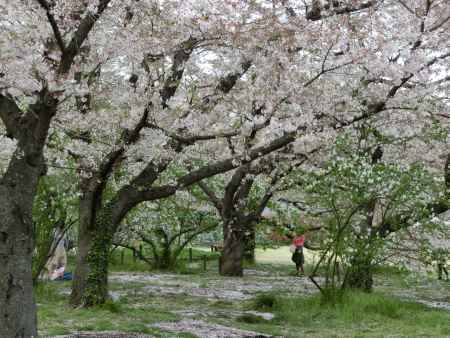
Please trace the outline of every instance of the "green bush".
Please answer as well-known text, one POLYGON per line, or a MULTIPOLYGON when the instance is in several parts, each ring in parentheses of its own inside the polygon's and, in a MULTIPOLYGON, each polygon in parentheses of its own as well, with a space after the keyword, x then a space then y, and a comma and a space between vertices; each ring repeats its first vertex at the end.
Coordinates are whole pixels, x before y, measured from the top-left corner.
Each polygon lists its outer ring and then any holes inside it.
POLYGON ((253 301, 251 307, 255 310, 269 310, 273 308, 277 302, 277 297, 275 294, 271 293, 261 293, 256 296, 253 301))

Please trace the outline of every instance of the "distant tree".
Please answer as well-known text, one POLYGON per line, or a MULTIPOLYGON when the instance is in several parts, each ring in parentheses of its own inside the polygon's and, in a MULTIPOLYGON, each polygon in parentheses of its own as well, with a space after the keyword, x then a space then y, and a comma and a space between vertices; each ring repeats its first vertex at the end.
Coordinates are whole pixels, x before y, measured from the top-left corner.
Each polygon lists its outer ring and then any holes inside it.
POLYGON ((120 247, 131 249, 138 258, 146 262, 152 267, 159 269, 172 269, 176 266, 178 258, 184 249, 189 245, 201 234, 212 231, 218 227, 218 219, 213 210, 205 209, 205 205, 186 193, 180 193, 167 199, 144 204, 128 215, 123 226, 116 235, 113 244, 120 247), (143 244, 143 252, 135 243, 143 244))
POLYGON ((363 142, 357 142, 350 136, 339 138, 332 153, 321 171, 301 174, 303 185, 301 190, 305 197, 305 204, 313 210, 327 210, 320 214, 322 226, 327 235, 321 245, 323 249, 318 266, 325 266, 326 276, 325 285, 320 287, 322 291, 336 295, 348 288, 356 288, 371 291, 373 283, 373 270, 375 265, 384 260, 391 234, 413 225, 410 221, 424 220, 432 214, 429 206, 438 196, 439 188, 433 174, 420 164, 404 165, 395 161, 383 161, 383 145, 369 142, 365 135, 363 142))

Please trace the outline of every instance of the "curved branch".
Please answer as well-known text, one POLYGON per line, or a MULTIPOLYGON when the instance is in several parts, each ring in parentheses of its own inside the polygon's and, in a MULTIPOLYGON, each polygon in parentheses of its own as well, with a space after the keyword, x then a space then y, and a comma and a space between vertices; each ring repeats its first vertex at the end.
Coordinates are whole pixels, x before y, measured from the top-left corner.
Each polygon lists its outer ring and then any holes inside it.
POLYGON ((22 111, 20 109, 12 96, 8 94, 4 95, 0 93, 0 117, 4 123, 7 131, 7 136, 18 140, 20 136, 20 130, 19 126, 22 115, 22 111))
POLYGON ((52 13, 51 12, 51 8, 49 4, 46 0, 36 0, 45 11, 46 13, 47 18, 52 28, 58 46, 63 54, 65 53, 66 48, 61 33, 54 17, 52 13))
POLYGON ((111 0, 99 0, 99 2, 95 13, 91 13, 87 10, 84 15, 84 17, 81 21, 71 40, 67 46, 64 50, 60 65, 58 71, 59 74, 64 74, 68 73, 72 65, 74 60, 80 49, 82 45, 87 38, 94 25, 108 6, 111 0))
POLYGON ((197 184, 201 189, 208 197, 211 202, 213 203, 216 208, 216 209, 220 211, 222 208, 222 203, 219 198, 215 195, 214 191, 211 190, 203 181, 199 181, 197 184))

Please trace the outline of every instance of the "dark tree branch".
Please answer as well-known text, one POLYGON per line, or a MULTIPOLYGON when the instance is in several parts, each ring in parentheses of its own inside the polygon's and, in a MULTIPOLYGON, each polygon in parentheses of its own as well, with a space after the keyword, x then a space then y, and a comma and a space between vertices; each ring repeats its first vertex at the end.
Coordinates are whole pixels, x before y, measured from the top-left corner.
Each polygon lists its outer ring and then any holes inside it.
POLYGON ((114 170, 115 167, 123 160, 125 151, 127 146, 138 141, 141 130, 147 126, 147 121, 152 105, 147 105, 140 120, 132 130, 124 130, 121 139, 121 144, 118 144, 116 148, 106 155, 102 161, 99 170, 95 172, 93 176, 87 179, 82 182, 82 188, 87 194, 84 199, 84 203, 89 203, 92 216, 92 220, 94 220, 96 212, 102 203, 103 197, 103 192, 106 186, 108 179, 114 170))
POLYGON ((204 112, 207 112, 213 108, 218 104, 220 96, 228 94, 235 86, 239 79, 251 68, 252 62, 248 60, 246 60, 241 63, 242 70, 237 72, 230 73, 220 78, 216 87, 213 94, 207 96, 202 99, 202 103, 199 109, 204 112))
POLYGON ((178 180, 178 185, 181 187, 185 187, 193 184, 202 179, 216 175, 236 168, 242 165, 250 162, 282 148, 295 141, 297 132, 290 132, 265 145, 255 148, 248 152, 247 157, 241 159, 234 157, 205 166, 184 176, 178 180))
POLYGON ((235 195, 243 180, 244 180, 250 169, 250 165, 245 165, 238 168, 234 173, 228 184, 226 185, 223 200, 223 210, 232 210, 234 203, 235 199, 235 195))
POLYGON ((397 0, 408 12, 415 16, 416 16, 416 14, 414 10, 409 6, 406 4, 404 0, 397 0))
POLYGON ((112 219, 114 224, 119 224, 130 210, 135 206, 134 200, 140 193, 140 191, 153 184, 158 178, 161 172, 165 170, 170 162, 169 160, 162 160, 156 164, 153 162, 148 163, 145 167, 131 182, 120 189, 115 196, 115 197, 111 202, 113 205, 112 219))
MULTIPOLYGON (((275 187, 279 182, 281 180, 287 176, 296 168, 300 167, 308 158, 305 154, 302 159, 296 163, 289 165, 287 169, 283 171, 276 169, 274 173, 271 178, 269 185, 264 195, 256 209, 250 216, 256 221, 260 219, 263 212, 266 207, 273 196, 275 191, 275 187)), ((310 153, 316 152, 315 150, 310 153)))
MULTIPOLYGON (((118 163, 122 160, 127 145, 136 143, 139 139, 142 129, 147 128, 156 128, 157 126, 148 122, 150 111, 154 106, 149 102, 140 120, 132 130, 124 130, 121 140, 122 144, 116 149, 110 152, 103 160, 98 174, 89 181, 96 186, 91 190, 94 190, 93 210, 101 205, 102 195, 104 189, 108 178, 118 163)), ((181 44, 179 49, 175 53, 173 57, 172 73, 166 81, 160 92, 163 107, 167 108, 167 102, 175 93, 184 71, 184 64, 190 56, 197 42, 195 38, 191 38, 181 44)), ((123 203, 124 196, 137 193, 132 185, 127 185, 120 193, 117 197, 118 203, 123 204, 124 208, 119 211, 117 218, 122 218, 124 214, 122 213, 127 211, 129 203, 123 203)), ((145 177, 153 181, 158 177, 152 178, 153 176, 151 172, 154 168, 151 162, 133 184, 141 184, 145 177)), ((164 194, 164 191, 158 190, 157 194, 164 194)))
POLYGON ((450 19, 450 14, 448 14, 444 19, 439 22, 435 22, 431 27, 429 30, 429 32, 432 32, 438 29, 448 22, 450 19))
POLYGON ((325 64, 329 55, 329 50, 328 50, 325 56, 323 61, 321 70, 312 78, 305 83, 304 83, 303 87, 305 87, 305 88, 309 86, 323 75, 327 73, 349 65, 353 63, 352 61, 348 62, 328 68, 325 68, 325 64))
POLYGON ((237 168, 258 158, 280 149, 296 140, 296 132, 291 132, 263 146, 255 148, 249 152, 246 159, 241 159, 233 157, 204 166, 198 169, 194 170, 178 179, 176 184, 170 184, 157 187, 152 187, 135 191, 134 196, 130 197, 128 205, 130 209, 141 202, 154 200, 171 196, 178 190, 193 185, 206 178, 214 176, 231 170, 237 168))
POLYGON ((88 11, 85 12, 84 17, 79 24, 77 29, 74 33, 72 39, 64 50, 60 65, 58 71, 59 74, 64 74, 68 73, 73 63, 75 57, 79 52, 82 45, 87 38, 95 23, 96 23, 111 1, 112 0, 100 0, 95 13, 91 13, 88 11))
POLYGON ((184 73, 185 65, 199 40, 191 37, 189 39, 183 42, 173 56, 171 71, 171 73, 165 82, 163 87, 160 92, 161 101, 163 109, 168 107, 168 102, 174 95, 178 87, 184 73))
POLYGON ((360 1, 356 5, 350 4, 343 6, 338 7, 328 11, 326 14, 323 14, 323 9, 320 0, 313 0, 313 4, 311 10, 307 11, 306 17, 308 20, 315 21, 338 15, 350 14, 356 12, 357 12, 374 7, 380 2, 376 0, 360 1))
POLYGON ((195 237, 202 233, 212 230, 218 226, 219 225, 215 224, 213 225, 212 225, 201 228, 197 231, 189 235, 186 239, 180 246, 176 253, 176 257, 179 255, 186 245, 190 243, 195 237))
POLYGON ((20 120, 22 116, 22 112, 16 103, 13 97, 8 94, 4 95, 5 94, 0 93, 0 117, 4 123, 6 128, 7 136, 12 138, 19 139, 20 130, 19 126, 20 124, 20 120))
POLYGON ((197 184, 201 189, 207 196, 212 203, 213 203, 217 210, 221 211, 222 209, 222 203, 221 201, 212 190, 207 185, 207 184, 202 181, 199 181, 197 184))
POLYGON ((66 48, 61 33, 54 17, 51 11, 52 9, 47 1, 48 0, 36 0, 45 11, 46 13, 47 18, 51 26, 57 43, 59 48, 64 55, 66 48))
POLYGON ((239 135, 239 131, 233 131, 222 133, 213 134, 195 135, 184 135, 175 133, 157 125, 155 122, 150 122, 148 125, 149 128, 160 131, 178 143, 179 147, 189 146, 194 144, 199 141, 203 141, 212 140, 220 138, 227 138, 239 135))
POLYGON ((244 203, 242 202, 246 201, 249 196, 254 183, 254 178, 247 176, 246 176, 238 189, 235 194, 233 202, 233 205, 237 205, 239 208, 239 203, 244 203))
POLYGON ((143 232, 139 232, 138 234, 139 236, 142 240, 143 241, 151 246, 154 257, 158 260, 159 260, 159 256, 158 252, 157 247, 153 240, 147 237, 143 232))
POLYGON ((150 265, 152 265, 153 262, 145 257, 145 256, 141 254, 140 250, 138 250, 132 246, 130 245, 115 241, 112 244, 117 247, 122 247, 128 249, 132 251, 135 257, 137 257, 141 260, 145 262, 150 265))

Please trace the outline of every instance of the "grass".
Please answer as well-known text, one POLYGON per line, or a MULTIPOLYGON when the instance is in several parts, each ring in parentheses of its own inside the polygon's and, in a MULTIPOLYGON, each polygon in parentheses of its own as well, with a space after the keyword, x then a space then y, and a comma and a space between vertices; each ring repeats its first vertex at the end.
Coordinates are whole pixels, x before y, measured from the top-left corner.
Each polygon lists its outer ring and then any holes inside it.
MULTIPOLYGON (((392 296, 392 290, 407 290, 414 288, 424 293, 440 292, 450 290, 450 285, 439 284, 440 289, 436 289, 437 281, 428 281, 404 282, 413 278, 405 272, 389 267, 382 267, 377 270, 376 280, 384 282, 383 287, 378 287, 378 291, 371 294, 353 292, 345 296, 339 304, 333 305, 324 304, 318 295, 306 296, 273 290, 269 293, 260 293, 247 302, 226 300, 209 300, 203 297, 195 297, 184 295, 143 294, 140 290, 153 282, 138 281, 127 283, 111 283, 109 289, 125 293, 117 302, 109 301, 104 306, 88 309, 73 309, 67 305, 70 282, 56 282, 40 283, 36 287, 40 336, 45 338, 77 331, 103 331, 112 330, 147 333, 159 338, 176 337, 195 337, 188 333, 176 335, 158 330, 150 325, 159 322, 186 319, 176 311, 200 311, 208 316, 195 318, 230 326, 288 338, 307 337, 315 338, 336 337, 450 337, 450 312, 433 310, 415 302, 402 300, 392 296), (262 312, 273 312, 275 319, 268 321, 258 316, 243 312, 250 309, 262 312), (221 312, 242 313, 234 317, 215 315, 221 312)), ((220 278, 217 273, 217 262, 210 259, 207 272, 187 266, 170 273, 171 286, 181 287, 183 283, 194 283, 201 288, 206 288, 215 283, 233 282, 235 279, 220 278)), ((248 276, 243 279, 246 283, 268 282, 265 278, 287 277, 294 271, 294 267, 267 261, 263 264, 258 263, 250 269, 261 271, 260 276, 248 276)), ((148 271, 148 266, 138 266, 129 253, 125 256, 124 265, 117 261, 111 265, 113 271, 148 271)), ((194 251, 194 257, 203 255, 205 251, 194 251)))
POLYGON ((259 295, 252 304, 254 310, 269 310, 269 302, 273 303, 272 310, 276 317, 276 323, 288 329, 285 337, 384 337, 389 336, 412 337, 441 337, 450 336, 450 313, 431 309, 417 303, 405 301, 385 295, 376 293, 369 294, 353 292, 346 295, 340 303, 335 305, 324 304, 319 295, 308 297, 276 298, 273 293, 259 295))
POLYGON ((262 311, 269 311, 273 309, 278 298, 277 298, 276 294, 272 293, 261 293, 254 298, 251 303, 251 308, 255 310, 262 311))
MULTIPOLYGON (((265 248, 267 249, 257 248, 256 251, 256 259, 257 263, 264 264, 289 265, 293 264, 291 260, 292 254, 289 249, 289 246, 281 246, 277 248, 265 248)), ((314 252, 304 248, 304 253, 306 261, 310 261, 313 266, 315 261, 317 261, 318 257, 314 252)))
MULTIPOLYGON (((67 297, 59 293, 68 285, 60 284, 55 282, 41 285, 37 287, 36 294, 38 306, 38 317, 39 321, 40 337, 51 337, 55 335, 68 334, 74 331, 104 331, 115 330, 129 332, 137 332, 153 334, 158 334, 159 330, 150 327, 150 324, 161 321, 174 320, 178 318, 163 307, 157 310, 152 310, 150 316, 148 308, 136 308, 137 299, 130 300, 125 297, 124 302, 118 301, 119 302, 108 301, 104 306, 87 309, 76 309, 72 308, 67 305, 67 297)), ((151 303, 151 299, 145 299, 145 302, 151 303)))
POLYGON ((259 316, 250 313, 246 313, 237 317, 237 321, 245 323, 253 324, 264 323, 269 321, 259 316))

